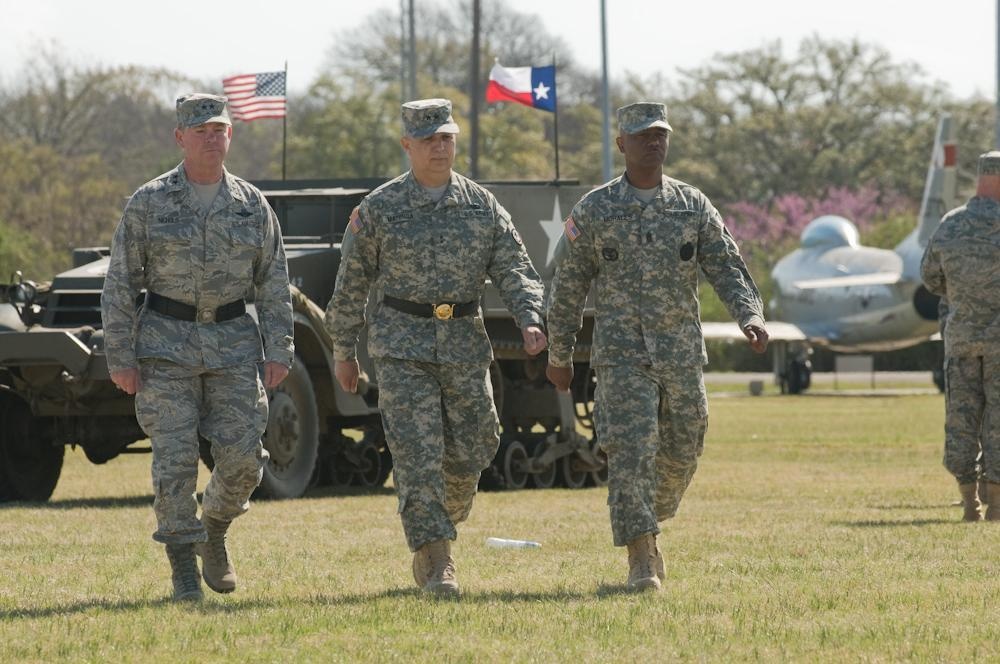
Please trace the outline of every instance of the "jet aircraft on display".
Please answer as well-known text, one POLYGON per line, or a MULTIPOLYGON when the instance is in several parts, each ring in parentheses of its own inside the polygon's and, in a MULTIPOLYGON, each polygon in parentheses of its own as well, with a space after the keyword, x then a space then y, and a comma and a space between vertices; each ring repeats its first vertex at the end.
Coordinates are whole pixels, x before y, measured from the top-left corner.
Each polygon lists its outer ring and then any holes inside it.
MULTIPOLYGON (((798 393, 809 387, 811 366, 808 359, 813 346, 826 347, 841 353, 866 353, 901 349, 939 337, 939 299, 922 285, 919 268, 924 249, 944 214, 957 205, 956 154, 953 120, 947 115, 939 121, 916 228, 892 250, 861 246, 856 225, 841 216, 827 215, 816 218, 803 229, 799 248, 779 260, 771 272, 775 289, 770 305, 768 328, 771 339, 775 377, 783 392, 798 393)), ((707 339, 744 339, 735 323, 703 323, 703 331, 707 339)))

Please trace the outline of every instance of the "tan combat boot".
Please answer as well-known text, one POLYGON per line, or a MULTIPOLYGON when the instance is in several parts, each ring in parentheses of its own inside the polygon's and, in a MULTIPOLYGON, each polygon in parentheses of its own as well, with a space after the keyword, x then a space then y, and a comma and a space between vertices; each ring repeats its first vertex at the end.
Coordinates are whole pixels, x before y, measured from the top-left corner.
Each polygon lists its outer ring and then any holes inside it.
POLYGON ((208 535, 208 541, 197 545, 196 552, 202 557, 203 575, 206 584, 214 591, 220 593, 229 593, 235 591, 237 578, 234 568, 229 560, 226 544, 226 534, 231 522, 203 515, 202 522, 208 535))
POLYGON ((987 500, 986 520, 991 521, 1000 521, 1000 484, 989 482, 987 485, 987 490, 986 494, 987 500))
POLYGON ((414 552, 413 557, 412 570, 414 580, 418 588, 423 589, 426 585, 430 575, 432 567, 429 549, 426 545, 414 552))
POLYGON ((660 590, 663 572, 662 561, 656 542, 656 536, 651 533, 647 533, 636 538, 627 543, 629 566, 629 574, 627 584, 630 589, 642 591, 649 590, 660 590))
POLYGON ((460 592, 456 576, 455 565, 450 550, 450 540, 444 539, 425 544, 414 553, 413 570, 414 578, 417 583, 424 591, 441 596, 458 596, 460 592))
POLYGON ((199 601, 203 598, 195 553, 194 544, 166 544, 166 551, 172 573, 173 597, 174 601, 199 601))
POLYGON ((981 505, 978 493, 977 483, 959 484, 964 509, 962 521, 973 522, 982 520, 981 505))

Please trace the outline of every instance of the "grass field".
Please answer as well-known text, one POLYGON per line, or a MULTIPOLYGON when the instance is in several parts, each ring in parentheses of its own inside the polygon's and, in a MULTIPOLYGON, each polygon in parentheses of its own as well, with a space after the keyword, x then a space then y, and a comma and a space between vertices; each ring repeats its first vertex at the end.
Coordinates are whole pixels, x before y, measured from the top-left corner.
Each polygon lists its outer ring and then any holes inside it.
POLYGON ((662 594, 624 594, 625 554, 611 546, 604 489, 482 493, 454 548, 464 595, 460 601, 435 600, 416 593, 391 490, 375 495, 315 495, 295 501, 259 503, 233 526, 233 552, 241 580, 235 595, 211 594, 198 606, 169 603, 169 570, 161 547, 148 538, 153 529, 147 456, 124 456, 101 466, 90 465, 80 452, 68 452, 63 478, 50 504, 0 507, 0 658, 4 661, 352 661, 892 661, 985 661, 1000 656, 997 566, 1000 523, 960 524, 956 487, 941 465, 942 399, 938 396, 712 398, 710 431, 703 460, 677 518, 666 524, 661 541, 668 569, 662 594), (483 545, 488 535, 540 540, 541 550, 492 550, 483 545))

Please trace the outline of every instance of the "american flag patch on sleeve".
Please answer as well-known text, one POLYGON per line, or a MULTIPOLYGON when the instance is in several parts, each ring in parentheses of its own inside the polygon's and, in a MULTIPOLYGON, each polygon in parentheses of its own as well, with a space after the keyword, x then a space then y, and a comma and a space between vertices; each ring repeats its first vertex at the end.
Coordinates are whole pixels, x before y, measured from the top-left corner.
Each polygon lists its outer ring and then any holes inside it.
POLYGON ((352 212, 349 223, 349 227, 352 233, 355 234, 359 233, 362 228, 364 224, 360 217, 359 212, 357 207, 352 212))
POLYGON ((576 240, 582 233, 571 216, 566 219, 564 226, 564 233, 571 242, 576 240))

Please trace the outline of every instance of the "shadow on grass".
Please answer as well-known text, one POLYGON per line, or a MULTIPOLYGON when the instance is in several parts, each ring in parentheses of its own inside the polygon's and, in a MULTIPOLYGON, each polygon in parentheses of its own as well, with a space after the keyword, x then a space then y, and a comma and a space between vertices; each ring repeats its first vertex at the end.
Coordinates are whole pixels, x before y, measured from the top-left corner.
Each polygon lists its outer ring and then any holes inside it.
POLYGON ((831 524, 835 525, 860 528, 882 528, 923 526, 934 525, 951 525, 958 522, 952 519, 926 519, 873 520, 851 521, 835 521, 831 524))
MULTIPOLYGON (((0 502, 0 510, 11 509, 41 509, 64 510, 84 508, 97 509, 110 509, 152 506, 154 499, 152 494, 121 497, 107 496, 83 498, 72 498, 44 501, 22 501, 0 502)), ((322 487, 308 490, 300 499, 312 499, 334 497, 344 498, 395 495, 394 489, 386 487, 365 488, 361 487, 322 487)), ((256 502, 268 502, 273 499, 255 494, 251 499, 256 502)), ((203 495, 198 493, 199 503, 203 495)))
POLYGON ((140 507, 152 506, 154 498, 152 494, 144 495, 121 497, 102 497, 78 498, 54 500, 43 502, 35 502, 23 501, 0 503, 0 510, 22 508, 63 510, 83 508, 95 508, 102 509, 140 507))
MULTIPOLYGON (((199 603, 175 603, 168 597, 151 600, 118 600, 92 599, 68 604, 51 606, 0 610, 0 621, 47 618, 87 612, 94 610, 124 613, 177 606, 189 611, 207 614, 225 614, 268 609, 291 608, 298 606, 331 607, 369 604, 387 599, 411 599, 437 603, 444 602, 483 604, 506 603, 536 603, 542 601, 590 600, 596 595, 572 591, 530 592, 496 591, 480 593, 467 591, 459 598, 438 597, 424 594, 416 588, 391 588, 379 592, 337 595, 318 594, 307 598, 279 598, 275 599, 245 598, 234 600, 221 600, 206 590, 206 601, 199 603)), ((626 591, 621 586, 601 586, 596 593, 597 598, 622 594, 626 591)))

